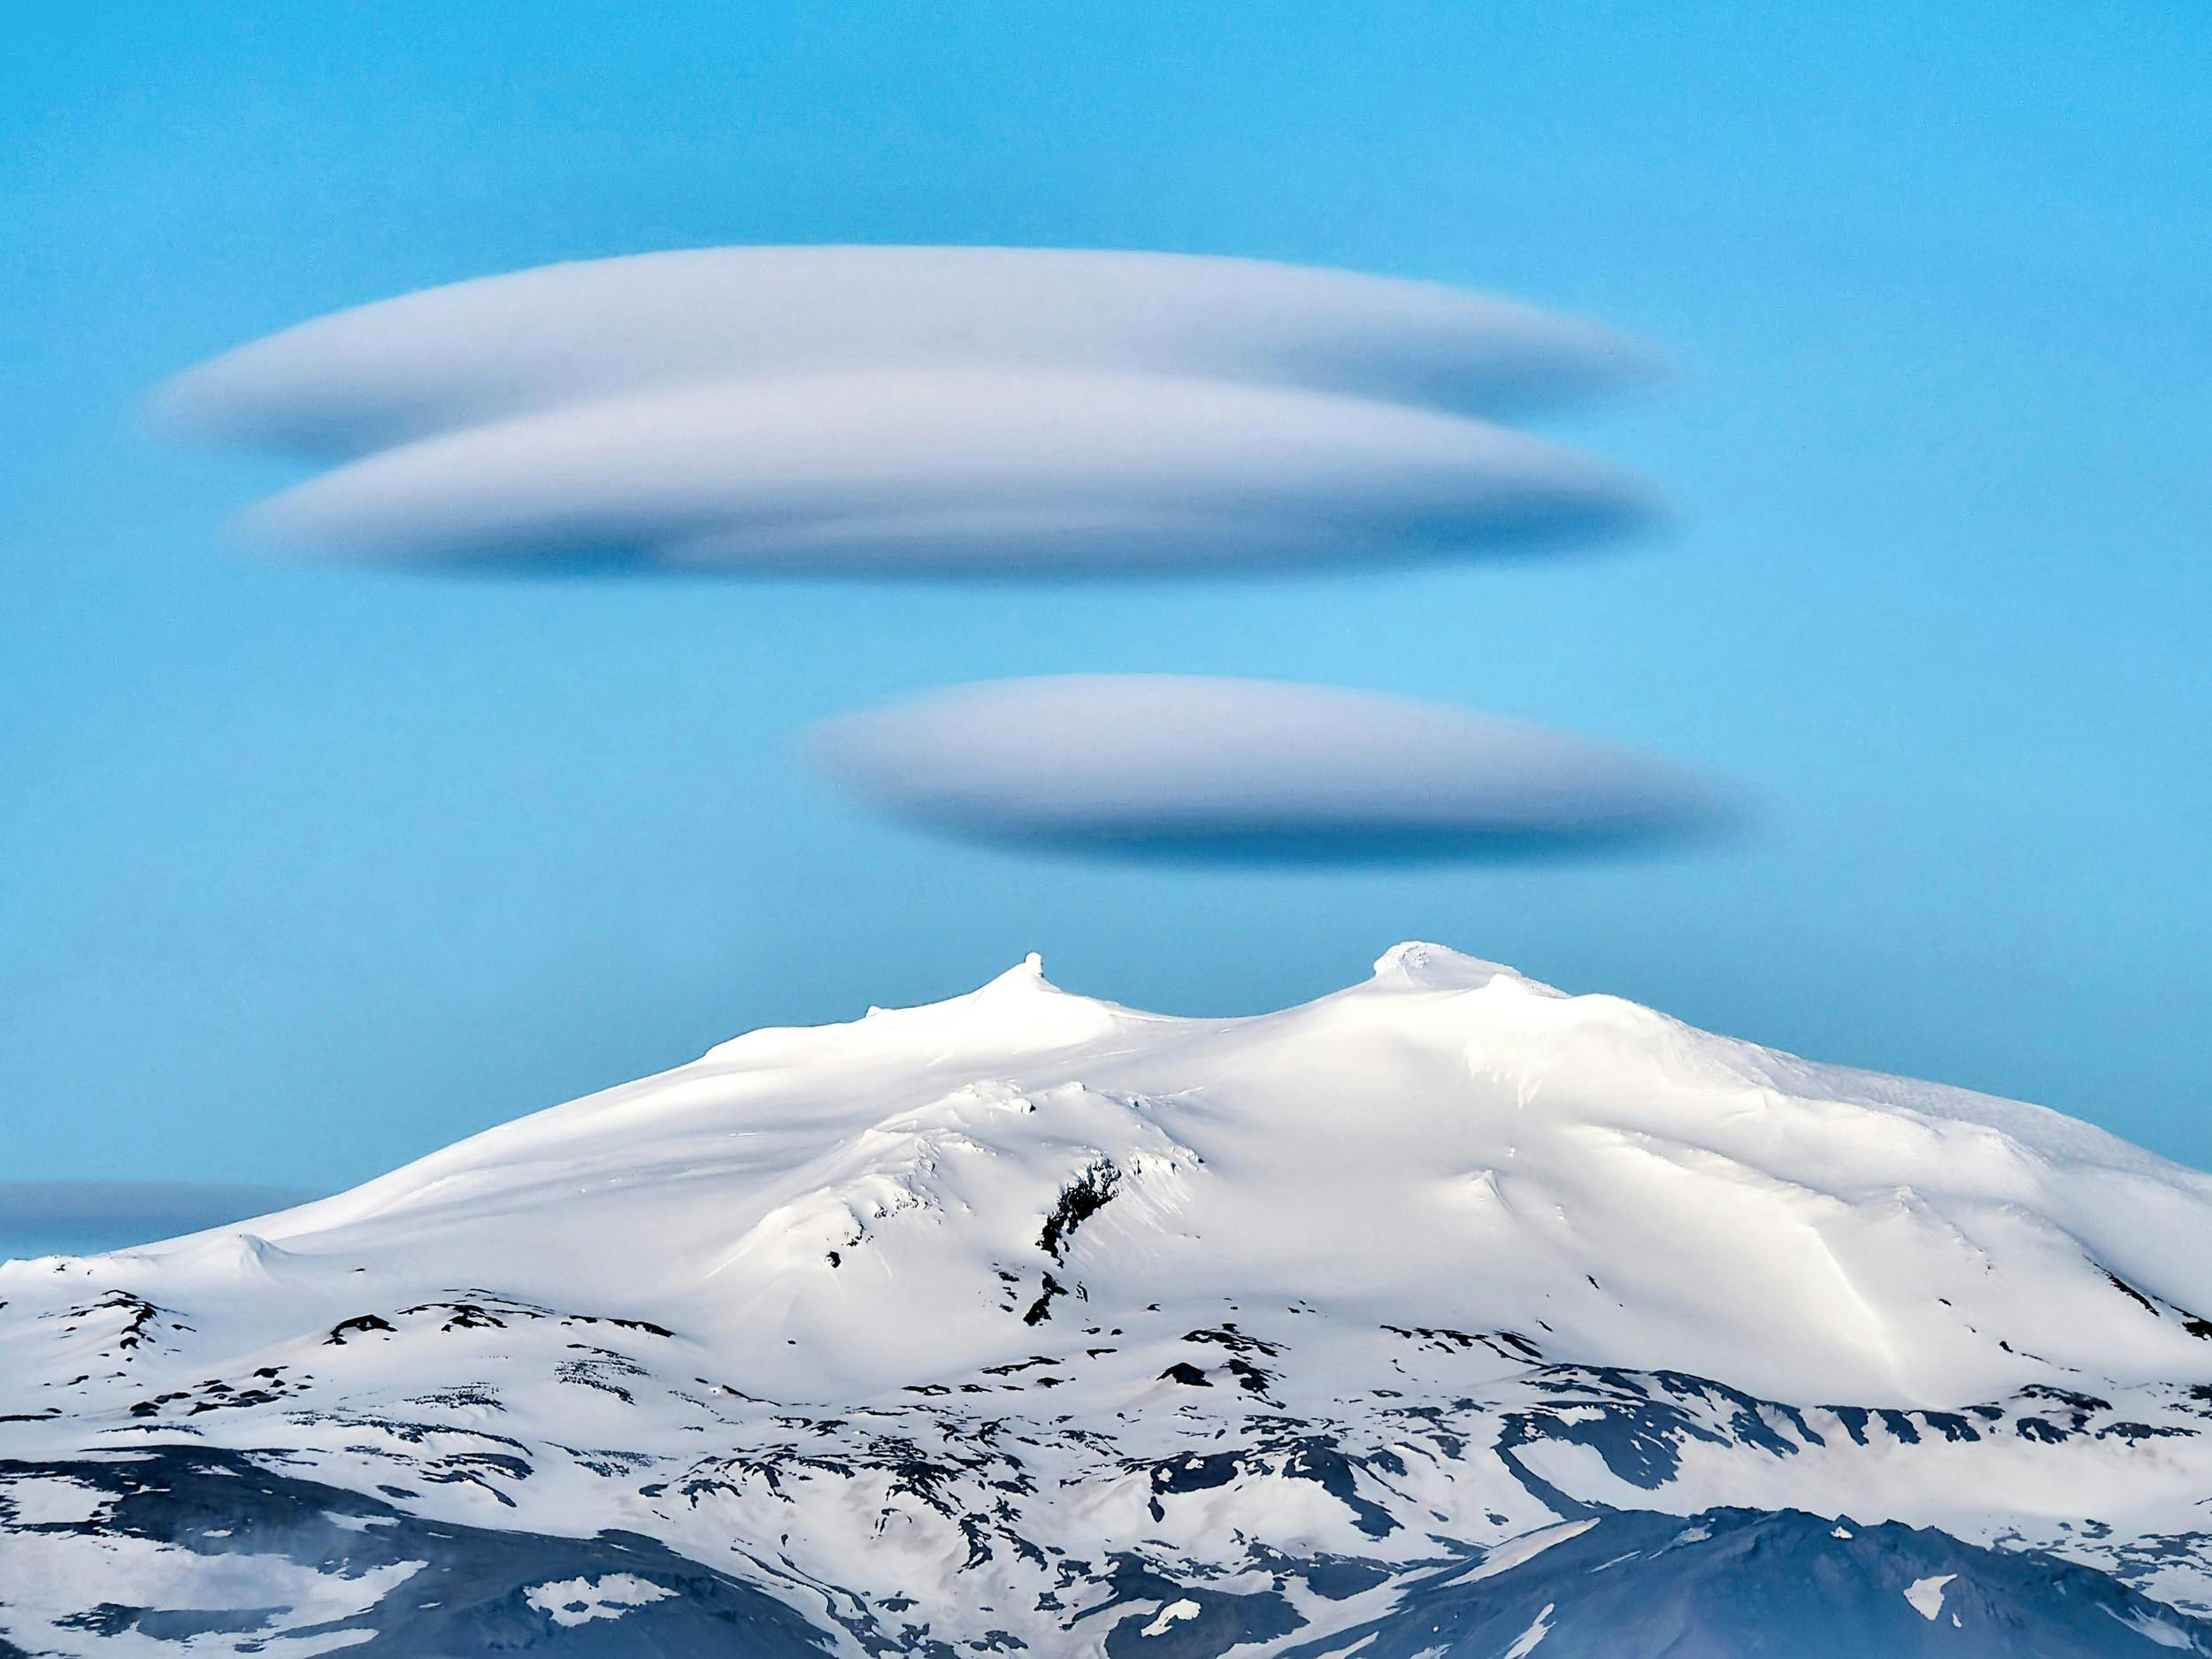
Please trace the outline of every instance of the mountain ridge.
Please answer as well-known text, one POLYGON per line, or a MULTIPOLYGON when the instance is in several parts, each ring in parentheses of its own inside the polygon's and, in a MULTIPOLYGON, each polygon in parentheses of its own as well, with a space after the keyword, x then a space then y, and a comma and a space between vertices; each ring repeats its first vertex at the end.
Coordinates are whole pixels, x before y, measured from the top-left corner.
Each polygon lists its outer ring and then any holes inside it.
MULTIPOLYGON (((1432 1613, 1449 1562, 1493 1563, 1547 1526, 1633 1514, 1824 1514, 1940 1532, 1970 1552, 2048 1552, 2109 1584, 2110 1625, 2152 1647, 2199 1641, 2212 1579, 2200 1498, 2212 1471, 2212 1180, 2040 1108, 1818 1064, 1705 1033, 1617 997, 1572 995, 1440 946, 1403 944, 1354 987, 1279 1012, 1202 1020, 1150 1014, 1060 990, 1034 956, 966 995, 829 1026, 750 1032, 682 1066, 492 1129, 333 1199, 131 1252, 0 1265, 0 1494, 79 1490, 84 1458, 234 1454, 277 1476, 375 1494, 430 1526, 467 1526, 508 1624, 568 1640, 493 1534, 640 1538, 803 1613, 831 1652, 934 1652, 929 1642, 1092 1652, 1317 1652, 1333 1630, 1384 1655, 1432 1613)), ((2015 1568, 1967 1554, 1979 1613, 2080 1632, 2015 1568)), ((64 1653, 88 1580, 46 1567, 38 1635, 64 1653)), ((0 1561, 97 1545, 96 1521, 64 1532, 0 1520, 0 1561)), ((1635 1532, 1649 1595, 1665 1600, 1692 1556, 1635 1532)), ((680 1615, 624 1587, 603 1617, 641 1633, 680 1615)), ((1553 1652, 1601 1635, 1550 1586, 1553 1652)), ((173 1577, 210 1546, 181 1534, 140 1540, 173 1577)), ((1673 1606, 1694 1626, 1722 1617, 1685 1578, 1673 1606)), ((1488 1652, 1495 1619, 1470 1604, 1463 1650, 1488 1652)), ((301 1593, 360 1579, 327 1558, 301 1593)), ((1789 1527, 1785 1555, 1835 1553, 1789 1527)), ((1837 1584, 1876 1582, 1839 1559, 1837 1584)))

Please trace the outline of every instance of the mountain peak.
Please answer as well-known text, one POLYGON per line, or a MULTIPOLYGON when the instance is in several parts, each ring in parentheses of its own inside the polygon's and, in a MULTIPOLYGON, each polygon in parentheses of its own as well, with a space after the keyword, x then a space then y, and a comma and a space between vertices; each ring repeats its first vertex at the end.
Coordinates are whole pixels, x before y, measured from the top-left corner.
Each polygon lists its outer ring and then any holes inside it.
MULTIPOLYGON (((1045 976, 1041 954, 1033 952, 972 990, 941 1001, 906 1007, 871 1006, 864 1024, 872 1046, 886 1046, 885 1056, 910 1055, 916 1061, 949 1041, 958 1053, 981 1057, 992 1054, 1027 1054, 1094 1042, 1111 1032, 1120 1021, 1141 1017, 1118 1005, 1064 989, 1045 976)), ((780 1041, 796 1041, 811 1055, 827 1033, 841 1033, 833 1041, 848 1045, 856 1038, 853 1027, 801 1028, 778 1033, 780 1041)), ((716 1051, 750 1051, 749 1036, 740 1036, 716 1051)))
POLYGON ((1380 985, 1425 990, 1474 990, 1501 979, 1547 995, 1563 995, 1552 987, 1531 979, 1509 965, 1474 956, 1431 941, 1409 941, 1394 945, 1374 962, 1371 979, 1380 985))
POLYGON ((999 993, 1014 994, 1038 992, 1057 995, 1066 994, 1045 976, 1041 954, 1032 950, 1018 964, 995 976, 979 989, 979 994, 999 993))

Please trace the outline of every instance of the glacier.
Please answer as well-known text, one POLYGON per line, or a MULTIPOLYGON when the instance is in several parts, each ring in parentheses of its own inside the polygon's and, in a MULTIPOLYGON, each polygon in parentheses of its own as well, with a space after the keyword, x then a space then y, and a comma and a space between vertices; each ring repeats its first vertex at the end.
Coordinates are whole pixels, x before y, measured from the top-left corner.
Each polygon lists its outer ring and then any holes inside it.
POLYGON ((1935 1085, 1815 1064, 1428 944, 1404 944, 1350 989, 1258 1017, 1172 1018, 1061 991, 1033 958, 968 995, 825 1027, 753 1031, 687 1064, 481 1133, 345 1194, 242 1224, 112 1254, 0 1265, 0 1655, 328 1652, 818 1655, 1513 1655, 2212 1654, 2212 1180, 2050 1110, 1935 1085))

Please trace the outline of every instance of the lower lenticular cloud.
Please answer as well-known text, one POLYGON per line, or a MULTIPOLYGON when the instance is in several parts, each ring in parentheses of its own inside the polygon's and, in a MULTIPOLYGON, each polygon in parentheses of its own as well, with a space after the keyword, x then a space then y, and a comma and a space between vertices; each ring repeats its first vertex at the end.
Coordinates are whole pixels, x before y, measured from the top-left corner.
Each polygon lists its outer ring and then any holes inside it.
POLYGON ((1619 527, 1649 513, 1646 494, 1610 467, 1482 419, 1481 413, 1623 378, 1638 365, 1634 351, 1601 329, 1444 288, 1244 261, 1158 255, 961 249, 749 249, 566 265, 419 294, 303 325, 185 374, 156 400, 161 423, 187 434, 288 449, 337 464, 248 515, 255 539, 300 554, 371 560, 728 571, 922 572, 1212 569, 1429 557, 1619 527))
POLYGON ((1670 765, 1612 747, 1441 704, 1317 686, 1175 676, 1060 676, 965 687, 826 722, 808 733, 804 747, 818 769, 862 801, 892 816, 964 836, 1075 851, 1156 856, 1357 861, 1489 856, 1657 838, 1711 824, 1722 805, 1712 787, 1670 765))

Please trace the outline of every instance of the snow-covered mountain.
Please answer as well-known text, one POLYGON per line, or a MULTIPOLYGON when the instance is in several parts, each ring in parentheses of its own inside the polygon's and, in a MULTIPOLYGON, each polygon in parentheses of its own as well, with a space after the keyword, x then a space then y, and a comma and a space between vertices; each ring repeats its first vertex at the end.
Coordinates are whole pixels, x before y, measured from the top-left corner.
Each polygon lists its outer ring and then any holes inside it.
POLYGON ((1455 1655, 2212 1653, 2212 1181, 2041 1108, 1793 1059, 1604 996, 1571 996, 1436 946, 1401 945, 1353 988, 1280 1013, 1212 1021, 1161 1018, 1059 991, 1032 960, 966 997, 824 1028, 752 1032, 679 1069, 494 1129, 337 1198, 142 1250, 0 1266, 0 1652, 762 1654, 1455 1655))

